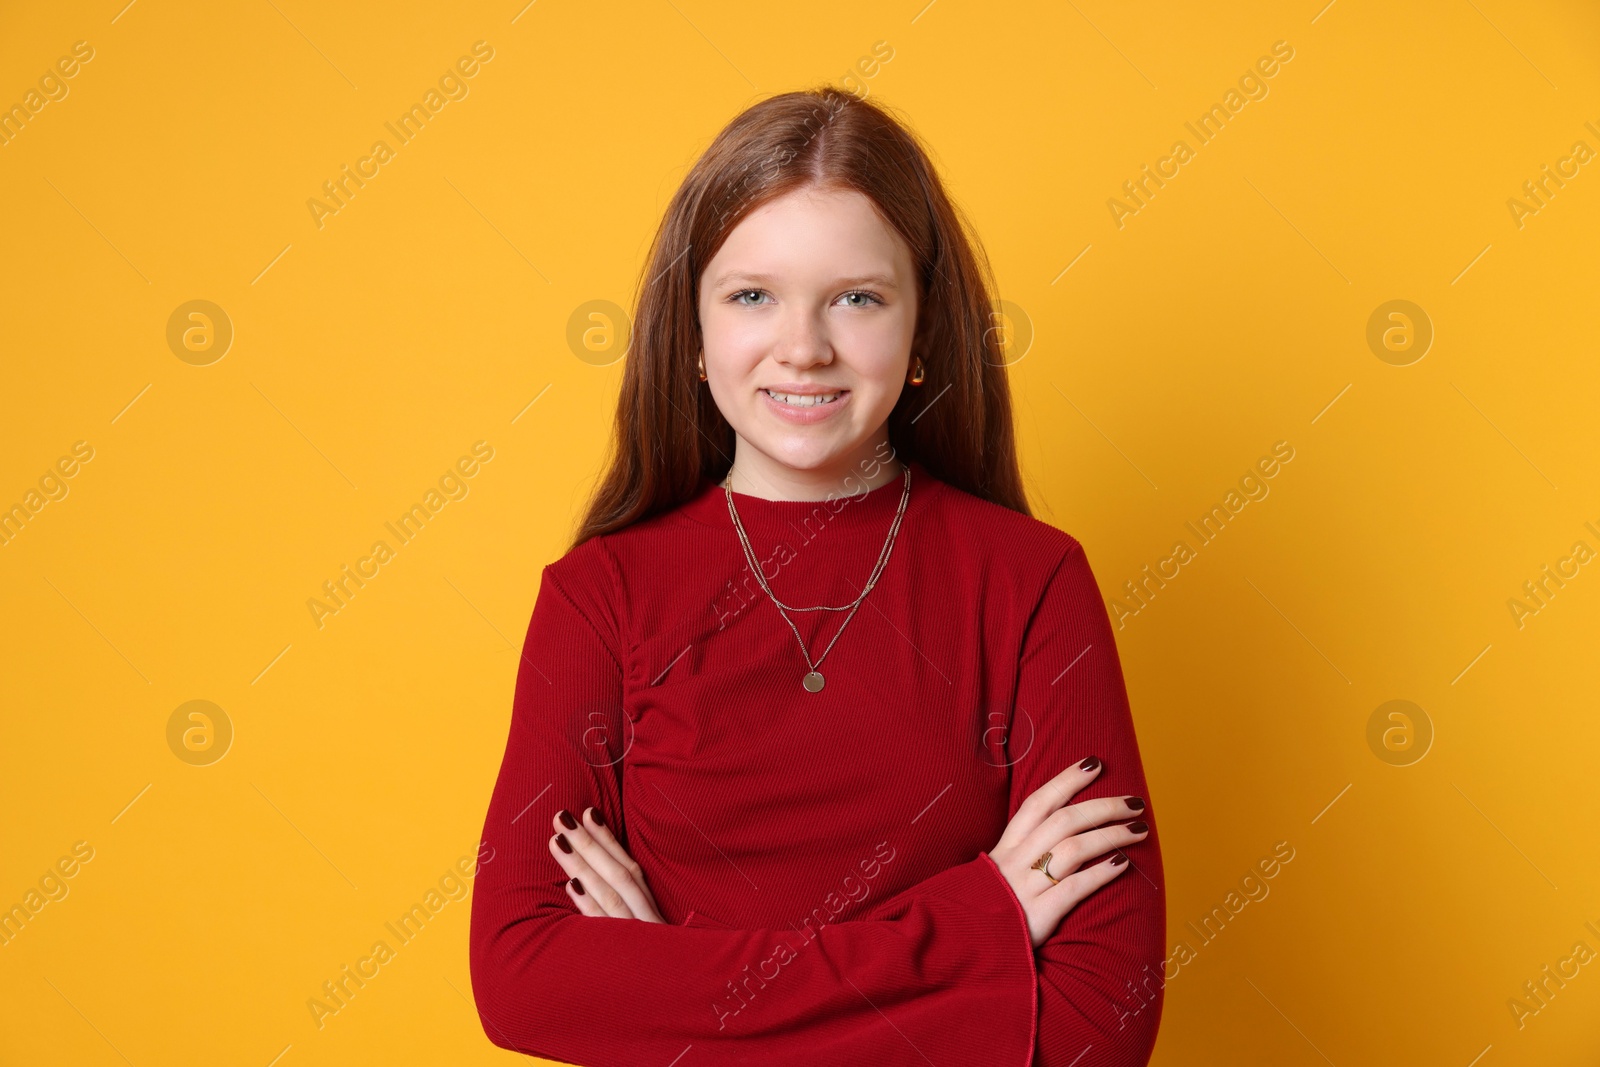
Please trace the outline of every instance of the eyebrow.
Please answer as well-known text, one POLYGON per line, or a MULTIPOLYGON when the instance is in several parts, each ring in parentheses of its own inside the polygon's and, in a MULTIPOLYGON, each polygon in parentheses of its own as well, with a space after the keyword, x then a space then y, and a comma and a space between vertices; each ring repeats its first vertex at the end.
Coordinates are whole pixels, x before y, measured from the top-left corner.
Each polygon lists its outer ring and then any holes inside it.
MULTIPOLYGON (((775 276, 757 272, 732 271, 719 276, 714 288, 722 288, 734 282, 746 282, 764 285, 769 285, 777 280, 775 276)), ((848 277, 834 280, 836 284, 849 286, 870 285, 892 290, 898 290, 899 286, 891 277, 881 274, 868 274, 848 277)))

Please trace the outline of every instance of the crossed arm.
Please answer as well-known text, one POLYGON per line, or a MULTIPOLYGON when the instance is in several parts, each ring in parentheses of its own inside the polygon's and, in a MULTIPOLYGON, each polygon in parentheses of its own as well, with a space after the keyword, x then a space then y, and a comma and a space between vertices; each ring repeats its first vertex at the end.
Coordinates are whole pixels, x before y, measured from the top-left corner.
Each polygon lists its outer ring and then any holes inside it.
MULTIPOLYGON (((1077 905, 1036 949, 1019 898, 987 852, 902 891, 856 918, 815 929, 740 929, 584 914, 568 884, 555 832, 586 848, 597 840, 585 811, 592 806, 610 826, 621 826, 620 778, 603 738, 620 725, 622 675, 615 638, 582 590, 568 591, 547 567, 528 632, 504 757, 482 835, 497 857, 479 870, 473 904, 470 956, 474 991, 486 1035, 501 1047, 594 1067, 653 1062, 711 1064, 1000 1064, 1015 1067, 1125 1067, 1147 1063, 1160 1015, 1164 898, 1156 834, 1128 849, 1130 870, 1077 905), (734 1010, 774 982, 757 1011, 734 1010), (584 818, 575 831, 556 819, 558 808, 584 818)), ((1058 564, 1030 623, 1019 671, 1009 816, 1081 753, 1095 754, 1105 766, 1081 798, 1148 795, 1109 622, 1082 550, 1075 543, 1058 564)))

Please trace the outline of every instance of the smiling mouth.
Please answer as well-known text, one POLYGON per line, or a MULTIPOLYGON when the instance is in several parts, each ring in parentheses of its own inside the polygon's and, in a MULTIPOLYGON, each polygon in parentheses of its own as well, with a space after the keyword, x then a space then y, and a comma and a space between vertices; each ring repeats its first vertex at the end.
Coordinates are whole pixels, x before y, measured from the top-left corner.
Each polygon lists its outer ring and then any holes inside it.
POLYGON ((796 407, 810 407, 819 406, 835 402, 843 395, 844 390, 821 394, 790 394, 773 391, 769 389, 762 389, 768 396, 781 403, 796 407))

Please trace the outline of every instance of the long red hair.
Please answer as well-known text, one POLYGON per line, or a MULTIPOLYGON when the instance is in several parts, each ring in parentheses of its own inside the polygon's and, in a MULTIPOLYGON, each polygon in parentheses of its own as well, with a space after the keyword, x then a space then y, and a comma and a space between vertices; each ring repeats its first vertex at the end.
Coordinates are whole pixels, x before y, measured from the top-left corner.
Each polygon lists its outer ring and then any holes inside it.
POLYGON ((697 305, 700 274, 738 222, 762 204, 806 186, 855 190, 866 196, 909 246, 919 282, 917 349, 925 364, 925 384, 904 389, 888 420, 890 444, 900 460, 916 459, 938 480, 1024 514, 1030 514, 1017 462, 1009 389, 998 328, 998 304, 987 258, 947 195, 916 136, 881 107, 831 85, 773 96, 750 107, 731 120, 697 161, 669 203, 640 277, 630 346, 625 361, 608 469, 588 505, 572 546, 679 506, 728 473, 735 450, 735 435, 698 375, 697 358, 702 347, 697 305))

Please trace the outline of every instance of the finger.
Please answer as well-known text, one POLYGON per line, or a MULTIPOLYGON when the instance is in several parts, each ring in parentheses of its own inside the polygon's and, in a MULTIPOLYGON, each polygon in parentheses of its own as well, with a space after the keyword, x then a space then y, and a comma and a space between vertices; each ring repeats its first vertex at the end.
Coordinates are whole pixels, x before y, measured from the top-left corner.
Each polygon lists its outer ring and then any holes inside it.
POLYGON ((569 897, 582 914, 594 916, 602 916, 606 914, 587 892, 580 879, 574 877, 566 880, 565 887, 569 897))
POLYGON ((1148 836, 1149 825, 1141 820, 1128 824, 1117 824, 1099 827, 1063 839, 1050 850, 1053 856, 1059 858, 1066 867, 1060 869, 1072 870, 1087 861, 1143 840, 1148 836))
POLYGON ((619 842, 610 828, 604 823, 602 814, 592 806, 585 809, 583 825, 598 845, 602 848, 620 865, 629 871, 635 882, 646 896, 653 900, 646 879, 640 866, 619 842))
POLYGON ((557 825, 566 827, 562 815, 571 820, 573 825, 565 829, 565 835, 575 852, 597 877, 598 885, 584 878, 584 886, 608 914, 629 918, 650 916, 654 910, 642 891, 631 869, 622 865, 601 845, 587 829, 563 809, 553 821, 557 825))
POLYGON ((999 842, 999 846, 1014 847, 1029 838, 1045 819, 1096 778, 1104 766, 1097 757, 1091 756, 1068 767, 1046 782, 1026 798, 1008 824, 999 842))
POLYGON ((580 912, 586 915, 606 915, 586 889, 582 887, 582 878, 569 878, 562 884, 566 886, 566 896, 580 912))
POLYGON ((1145 801, 1140 797, 1120 796, 1091 799, 1068 805, 1051 813, 1027 839, 1026 844, 1037 847, 1041 851, 1052 843, 1108 823, 1136 818, 1145 810, 1145 801))
POLYGON ((1094 892, 1118 877, 1131 866, 1125 855, 1119 852, 1106 860, 1092 865, 1061 880, 1036 898, 1035 905, 1044 907, 1046 922, 1053 929, 1075 907, 1094 892))
POLYGON ((603 821, 603 816, 599 810, 591 806, 585 809, 584 826, 597 843, 621 865, 628 870, 654 914, 648 917, 661 922, 659 909, 640 866, 617 840, 611 829, 603 821))
POLYGON ((632 918, 633 914, 619 895, 576 849, 566 833, 558 833, 551 838, 549 844, 550 851, 567 875, 567 889, 569 895, 585 914, 609 915, 624 918, 632 918), (573 878, 580 879, 584 893, 577 893, 572 883, 573 878))

